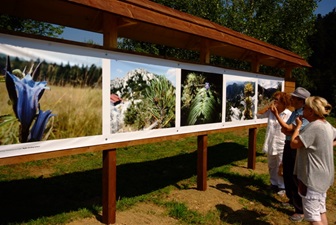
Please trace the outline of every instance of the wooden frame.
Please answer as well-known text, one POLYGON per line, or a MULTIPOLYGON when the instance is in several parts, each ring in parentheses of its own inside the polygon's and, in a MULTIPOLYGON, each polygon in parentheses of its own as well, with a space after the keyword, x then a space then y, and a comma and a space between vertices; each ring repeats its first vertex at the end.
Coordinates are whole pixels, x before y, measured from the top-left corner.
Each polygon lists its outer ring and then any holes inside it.
MULTIPOLYGON (((103 33, 104 39, 103 46, 93 46, 91 47, 117 50, 117 38, 122 37, 196 51, 200 52, 200 64, 210 64, 211 54, 246 61, 251 63, 252 72, 258 73, 261 65, 280 67, 285 70, 285 92, 292 92, 295 88, 295 82, 292 81, 291 72, 294 67, 309 67, 308 63, 296 54, 260 41, 210 22, 146 0, 128 0, 124 1, 108 0, 99 0, 95 1, 85 0, 47 0, 42 2, 38 0, 20 0, 20 7, 16 7, 17 1, 3 0, 0 12, 4 14, 58 24, 95 32, 103 33), (144 33, 133 32, 138 29, 146 30, 144 33), (194 40, 191 44, 188 40, 194 40)), ((116 150, 122 147, 183 138, 193 136, 197 136, 197 189, 205 191, 207 187, 207 136, 212 133, 225 132, 241 129, 249 129, 248 158, 248 168, 255 169, 256 146, 257 129, 267 124, 257 124, 231 128, 225 128, 212 131, 199 132, 148 139, 85 147, 49 152, 5 158, 0 158, 0 165, 14 164, 36 160, 58 157, 96 151, 102 151, 103 157, 103 175, 102 179, 103 187, 103 223, 107 224, 116 223, 116 150)), ((70 43, 76 45, 84 45, 79 43, 21 34, 15 34, 32 37, 70 43)), ((7 31, 0 31, 4 33, 12 33, 7 31)))

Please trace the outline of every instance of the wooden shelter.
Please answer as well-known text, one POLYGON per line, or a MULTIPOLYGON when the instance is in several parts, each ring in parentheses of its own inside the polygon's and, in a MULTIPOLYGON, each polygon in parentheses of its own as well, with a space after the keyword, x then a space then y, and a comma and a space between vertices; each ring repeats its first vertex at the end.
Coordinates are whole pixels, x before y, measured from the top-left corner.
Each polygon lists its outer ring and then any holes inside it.
MULTIPOLYGON (((295 84, 291 80, 291 72, 294 67, 311 67, 303 58, 291 52, 258 40, 214 23, 164 6, 147 0, 43 0, 1 0, 0 13, 17 17, 31 19, 104 34, 103 46, 91 46, 95 48, 101 48, 111 50, 117 50, 117 38, 125 38, 200 52, 199 63, 207 65, 210 61, 211 55, 234 59, 251 63, 252 72, 259 72, 260 65, 285 69, 285 89, 288 93, 294 90, 295 84)), ((91 146, 63 151, 58 151, 0 159, 0 165, 15 163, 94 151, 103 151, 103 222, 107 224, 115 223, 116 191, 116 148, 165 140, 175 139, 190 136, 197 136, 198 156, 197 186, 199 190, 206 190, 207 150, 207 134, 234 130, 234 128, 223 128, 223 130, 206 132, 199 132, 181 135, 128 142, 95 146, 91 146)), ((254 169, 255 165, 256 143, 256 133, 259 125, 244 126, 243 129, 249 129, 249 146, 248 167, 254 169)), ((63 40, 0 30, 1 33, 32 37, 38 39, 49 39, 56 42, 64 42, 76 45, 84 44, 63 40)))

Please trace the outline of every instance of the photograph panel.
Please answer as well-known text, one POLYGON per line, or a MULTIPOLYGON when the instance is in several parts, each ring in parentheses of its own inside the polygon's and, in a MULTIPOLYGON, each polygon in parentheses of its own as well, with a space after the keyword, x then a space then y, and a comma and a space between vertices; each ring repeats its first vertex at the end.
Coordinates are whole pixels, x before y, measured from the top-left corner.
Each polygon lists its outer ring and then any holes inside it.
POLYGON ((0 114, 0 144, 5 145, 30 142, 92 136, 102 134, 102 71, 100 58, 63 53, 19 46, 7 44, 0 44, 0 99, 1 103, 0 114))
POLYGON ((111 134, 138 131, 169 128, 175 127, 176 91, 176 72, 178 69, 164 66, 120 60, 112 60, 111 66, 110 89, 110 130, 111 134))
POLYGON ((258 85, 257 92, 258 90, 257 107, 257 111, 258 111, 269 105, 272 100, 273 94, 278 91, 282 91, 283 87, 283 81, 279 80, 271 79, 264 79, 260 78, 259 80, 258 78, 258 85))
POLYGON ((222 90, 223 86, 223 75, 221 74, 203 72, 188 70, 183 69, 181 73, 181 126, 185 126, 205 124, 217 123, 222 121, 222 102, 223 94, 222 90))
POLYGON ((225 122, 244 121, 253 120, 255 117, 255 112, 256 92, 255 88, 256 82, 255 78, 234 76, 229 75, 225 75, 225 92, 226 97, 225 116, 225 122))

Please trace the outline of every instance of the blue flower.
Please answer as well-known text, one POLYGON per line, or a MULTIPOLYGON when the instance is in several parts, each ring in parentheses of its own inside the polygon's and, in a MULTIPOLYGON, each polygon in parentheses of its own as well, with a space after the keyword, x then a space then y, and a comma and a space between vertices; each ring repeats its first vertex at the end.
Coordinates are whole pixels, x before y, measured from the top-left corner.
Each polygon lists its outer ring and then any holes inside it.
POLYGON ((48 110, 44 112, 41 110, 40 110, 38 115, 36 121, 31 130, 31 132, 28 138, 29 141, 39 141, 41 140, 48 121, 50 118, 51 117, 55 115, 53 114, 52 114, 50 110, 48 110))
MULTIPOLYGON (((9 57, 7 58, 6 79, 6 85, 9 96, 13 106, 13 110, 16 116, 21 123, 20 132, 20 138, 21 142, 32 141, 27 136, 35 137, 40 135, 30 134, 30 129, 33 122, 38 113, 38 120, 41 114, 42 117, 44 114, 39 113, 39 101, 43 94, 45 89, 48 89, 46 81, 35 82, 32 77, 35 73, 37 69, 32 74, 31 70, 26 76, 22 71, 23 78, 21 79, 14 75, 11 70, 9 64, 9 57)), ((34 131, 41 129, 36 127, 35 127, 34 131)), ((37 126, 37 121, 36 119, 34 126, 37 126)), ((40 125, 45 124, 40 121, 39 122, 40 125)), ((49 116, 45 118, 47 120, 51 117, 49 116)), ((40 66, 38 64, 37 68, 40 66)), ((46 128, 44 126, 43 130, 46 128)))
POLYGON ((206 87, 204 88, 208 91, 210 88, 210 84, 207 82, 206 82, 204 87, 206 87))

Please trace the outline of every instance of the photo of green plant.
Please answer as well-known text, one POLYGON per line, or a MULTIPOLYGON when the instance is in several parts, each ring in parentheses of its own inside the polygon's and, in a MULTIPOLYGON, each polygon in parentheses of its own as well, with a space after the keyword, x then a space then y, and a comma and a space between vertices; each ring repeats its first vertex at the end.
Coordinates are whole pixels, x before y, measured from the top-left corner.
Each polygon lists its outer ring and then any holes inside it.
POLYGON ((186 70, 182 70, 181 75, 181 126, 215 123, 222 121, 222 98, 223 76, 222 74, 218 74, 202 72, 186 70))
POLYGON ((175 86, 176 80, 176 70, 178 69, 163 66, 119 60, 112 60, 111 70, 112 72, 110 80, 110 133, 119 133, 146 130, 159 129, 175 127, 176 88, 175 86))
POLYGON ((234 77, 226 76, 226 110, 225 121, 228 122, 232 121, 249 120, 254 119, 255 111, 255 98, 256 94, 255 87, 256 82, 253 79, 249 80, 249 78, 243 78, 239 79, 238 77, 234 77))
POLYGON ((101 60, 93 57, 85 57, 56 52, 35 49, 4 44, 0 44, 0 102, 1 106, 0 111, 0 145, 4 145, 51 140, 99 135, 102 135, 102 75, 101 60))

